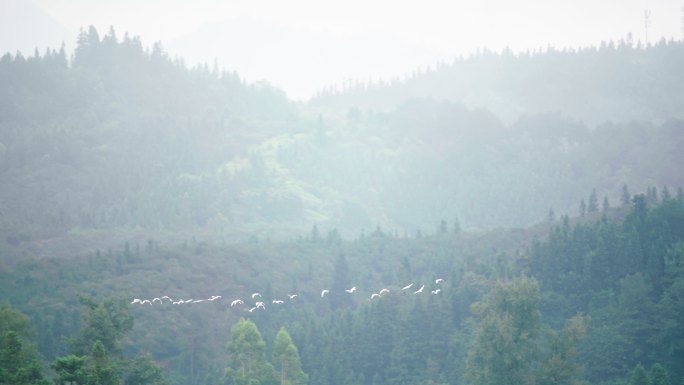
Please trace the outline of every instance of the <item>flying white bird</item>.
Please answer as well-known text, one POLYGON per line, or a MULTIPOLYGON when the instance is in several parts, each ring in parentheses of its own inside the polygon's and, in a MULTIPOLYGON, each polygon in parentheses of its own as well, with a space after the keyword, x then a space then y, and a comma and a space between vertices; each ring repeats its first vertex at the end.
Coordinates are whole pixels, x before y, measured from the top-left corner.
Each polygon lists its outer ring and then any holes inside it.
POLYGON ((142 302, 141 300, 136 298, 137 299, 135 299, 130 303, 133 304, 138 303, 142 303, 142 302))
POLYGON ((233 301, 232 301, 230 305, 232 307, 233 307, 239 304, 244 304, 244 303, 241 299, 237 299, 233 301))
POLYGON ((328 289, 324 289, 323 291, 322 289, 321 296, 322 297, 324 297, 326 293, 330 292, 329 291, 328 289))
POLYGON ((170 297, 165 295, 166 296, 161 297, 161 299, 167 299, 171 302, 173 302, 173 301, 170 297))
POLYGON ((252 294, 251 297, 253 299, 258 296, 261 297, 261 294, 257 292, 256 292, 252 294))
POLYGON ((414 294, 418 294, 422 292, 425 286, 426 285, 422 285, 418 290, 414 292, 414 294))
POLYGON ((402 288, 401 290, 405 290, 410 289, 413 285, 413 283, 410 283, 410 284, 402 288))
POLYGON ((384 292, 385 293, 391 292, 388 289, 384 288, 380 290, 379 293, 381 296, 384 292))
POLYGON ((194 300, 193 303, 200 303, 205 301, 204 299, 200 299, 198 300, 194 300))
POLYGON ((438 284, 444 281, 445 280, 441 278, 437 278, 435 281, 436 284, 438 284))
POLYGON ((299 295, 295 294, 288 294, 288 297, 291 299, 293 299, 297 297, 299 295))
POLYGON ((184 302, 181 300, 177 301, 173 301, 172 304, 175 305, 181 304, 184 302))
POLYGON ((344 290, 348 293, 354 293, 356 291, 356 287, 354 285, 354 287, 344 290))
POLYGON ((370 298, 371 300, 377 297, 380 297, 380 294, 376 293, 373 293, 370 298))
POLYGON ((256 308, 260 308, 260 307, 265 310, 265 306, 264 302, 256 302, 256 308))
POLYGON ((276 304, 280 304, 284 303, 284 301, 275 299, 271 301, 273 302, 271 303, 276 304))
POLYGON ((141 304, 145 304, 146 303, 150 304, 151 307, 152 303, 151 301, 146 299, 147 300, 143 300, 141 303, 141 304))
POLYGON ((437 290, 432 290, 431 293, 433 294, 437 294, 442 290, 440 289, 435 289, 437 290))
POLYGON ((222 298, 219 294, 219 296, 213 295, 212 296, 212 297, 207 300, 211 301, 215 301, 214 300, 222 298))
POLYGON ((163 305, 163 301, 159 298, 157 298, 159 297, 155 298, 151 301, 154 303, 155 301, 159 301, 161 305, 162 303, 163 305))
POLYGON ((250 313, 254 311, 256 308, 257 310, 257 307, 253 307, 248 310, 250 313))

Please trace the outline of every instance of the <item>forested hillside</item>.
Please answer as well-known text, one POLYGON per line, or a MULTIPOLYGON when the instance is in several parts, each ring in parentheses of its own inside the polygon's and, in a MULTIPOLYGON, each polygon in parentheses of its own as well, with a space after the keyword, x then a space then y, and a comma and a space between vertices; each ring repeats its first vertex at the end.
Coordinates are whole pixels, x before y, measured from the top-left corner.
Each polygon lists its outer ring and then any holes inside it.
MULTIPOLYGON (((546 52, 529 56, 487 55, 462 61, 462 65, 486 68, 479 60, 495 63, 505 73, 536 73, 542 63, 557 63, 558 69, 590 68, 576 73, 600 76, 613 62, 630 63, 624 77, 635 82, 627 93, 617 78, 600 85, 558 77, 579 89, 567 97, 588 103, 604 112, 603 101, 591 101, 597 86, 608 100, 628 100, 635 105, 621 106, 620 111, 638 111, 637 104, 662 106, 662 116, 628 116, 594 126, 560 108, 539 108, 509 123, 502 121, 495 104, 470 109, 467 95, 450 101, 409 98, 416 95, 389 88, 398 106, 381 113, 361 108, 320 108, 318 99, 306 105, 294 105, 279 91, 265 84, 245 84, 237 74, 203 66, 189 71, 180 59, 169 59, 159 44, 145 50, 137 38, 118 38, 112 29, 102 38, 93 27, 81 34, 73 59, 62 50, 29 56, 5 55, 0 62, 0 160, 0 238, 5 254, 19 256, 23 253, 50 254, 33 248, 31 241, 88 235, 98 239, 146 234, 172 238, 177 231, 203 232, 233 241, 253 238, 290 239, 314 226, 337 229, 347 238, 380 226, 408 234, 433 231, 442 220, 459 222, 463 228, 489 229, 499 226, 527 226, 544 219, 551 209, 557 214, 575 215, 588 190, 615 205, 625 184, 640 192, 652 185, 676 187, 684 184, 681 172, 684 124, 679 113, 680 93, 659 90, 659 83, 675 88, 681 75, 676 64, 683 43, 670 43, 639 49, 628 46, 570 53, 546 52), (635 59, 618 59, 629 52, 635 59), (655 91, 664 101, 650 96, 655 91)), ((471 84, 466 89, 491 90, 513 106, 520 98, 502 90, 490 89, 483 78, 481 88, 471 84)), ((524 89, 532 95, 535 87, 563 88, 529 79, 524 89)), ((376 92, 369 89, 352 97, 360 102, 376 92)), ((441 81, 447 91, 465 88, 441 81)), ((433 75, 423 74, 412 81, 426 81, 433 75)), ((551 101, 545 93, 534 100, 551 101)))
POLYGON ((684 383, 684 187, 683 42, 662 42, 645 48, 626 42, 573 51, 548 50, 523 55, 482 53, 396 82, 327 91, 307 103, 295 103, 266 83, 248 84, 236 73, 213 66, 186 67, 181 58, 170 58, 160 43, 145 49, 137 37, 118 36, 113 28, 102 36, 92 27, 80 34, 73 56, 60 49, 31 55, 7 54, 0 59, 0 385, 269 384, 375 385, 432 384, 501 385, 676 385, 684 383))
MULTIPOLYGON (((593 384, 623 384, 639 366, 662 368, 676 385, 684 374, 681 367, 684 306, 684 194, 662 191, 659 195, 636 195, 628 205, 577 219, 563 217, 549 224, 526 230, 498 231, 476 236, 445 226, 441 231, 415 239, 398 236, 379 230, 350 242, 315 232, 297 242, 244 245, 222 245, 193 241, 172 245, 150 243, 75 256, 23 262, 0 276, 0 294, 15 307, 28 314, 36 329, 37 348, 48 362, 62 362, 68 354, 86 358, 97 336, 116 357, 144 357, 147 352, 160 363, 169 382, 201 384, 240 383, 223 369, 240 367, 235 359, 248 348, 234 340, 244 333, 254 333, 247 324, 231 332, 231 328, 241 317, 253 321, 258 329, 264 365, 262 383, 268 383, 279 329, 284 326, 297 350, 302 369, 312 384, 490 383, 515 384, 569 384, 584 379, 593 384), (133 298, 150 299, 165 295, 171 297, 151 304, 127 304, 133 298), (78 296, 120 297, 100 302, 78 296), (266 308, 248 311, 260 299, 266 308), (194 299, 188 304, 171 304, 180 299, 194 299), (245 305, 229 305, 240 297, 245 305), (370 298, 384 287, 390 291, 370 298), (251 299, 252 292, 260 292, 260 298, 251 299), (324 297, 319 293, 324 288, 331 291, 324 297), (206 300, 217 294, 223 298, 206 300), (292 300, 286 294, 299 294, 292 300)), ((125 376, 131 364, 118 360, 114 371, 125 376)))

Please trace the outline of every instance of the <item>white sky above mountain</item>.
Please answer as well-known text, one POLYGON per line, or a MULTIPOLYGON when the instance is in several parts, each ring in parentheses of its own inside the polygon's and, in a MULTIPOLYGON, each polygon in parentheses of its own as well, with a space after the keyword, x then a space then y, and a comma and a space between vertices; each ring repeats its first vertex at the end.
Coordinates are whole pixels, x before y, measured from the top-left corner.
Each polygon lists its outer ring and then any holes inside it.
MULTIPOLYGON (((389 78, 403 75, 441 60, 449 63, 456 55, 466 55, 480 48, 499 50, 507 46, 516 51, 550 46, 569 47, 597 45, 606 40, 619 40, 631 32, 636 40, 645 40, 644 10, 651 10, 649 39, 652 43, 662 37, 682 39, 682 0, 525 0, 519 1, 499 0, 459 1, 430 0, 416 1, 386 0, 118 0, 32 0, 46 15, 75 36, 79 28, 94 24, 103 35, 113 25, 120 36, 125 32, 140 36, 146 46, 159 39, 171 54, 183 56, 189 64, 218 61, 221 66, 237 71, 250 81, 264 79, 285 89, 292 98, 306 98, 322 87, 348 79, 389 78)), ((27 38, 14 37, 5 29, 22 28, 33 22, 28 40, 35 39, 34 45, 43 46, 55 38, 55 32, 39 33, 44 26, 27 16, 23 6, 30 0, 0 0, 1 50, 6 51, 27 50, 27 38), (23 46, 11 47, 12 42, 20 42, 23 46)))

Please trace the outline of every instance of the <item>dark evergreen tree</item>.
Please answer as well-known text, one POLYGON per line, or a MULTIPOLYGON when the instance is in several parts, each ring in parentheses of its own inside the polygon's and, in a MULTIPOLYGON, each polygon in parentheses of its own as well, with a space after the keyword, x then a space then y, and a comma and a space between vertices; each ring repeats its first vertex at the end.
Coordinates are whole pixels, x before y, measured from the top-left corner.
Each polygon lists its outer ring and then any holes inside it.
POLYGON ((596 189, 594 188, 591 193, 588 201, 587 212, 590 213, 594 213, 598 212, 598 201, 596 189))

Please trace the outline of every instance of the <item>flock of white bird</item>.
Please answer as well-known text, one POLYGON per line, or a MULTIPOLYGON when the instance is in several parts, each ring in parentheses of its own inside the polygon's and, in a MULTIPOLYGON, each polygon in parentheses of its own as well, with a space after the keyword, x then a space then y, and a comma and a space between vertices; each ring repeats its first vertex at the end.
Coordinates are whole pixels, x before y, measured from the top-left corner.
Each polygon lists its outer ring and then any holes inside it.
MULTIPOLYGON (((164 296, 151 299, 142 299, 136 298, 132 300, 131 305, 136 304, 153 306, 156 301, 160 304, 165 303, 175 305, 192 304, 222 300, 222 295, 213 295, 209 298, 203 299, 182 299, 174 300, 168 296, 164 296)), ((245 305, 245 301, 239 298, 235 299, 230 302, 230 307, 247 311, 251 313, 259 309, 263 310, 267 309, 265 303, 262 299, 262 295, 258 292, 251 293, 251 300, 254 302, 254 306, 245 305)), ((418 290, 412 290, 414 283, 411 283, 401 288, 402 292, 411 292, 415 295, 423 293, 425 286, 423 283, 418 290)), ((371 294, 369 300, 371 301, 381 297, 385 294, 390 292, 388 288, 383 288, 376 293, 371 294)), ((270 302, 274 305, 280 305, 285 303, 285 299, 274 299, 270 302)), ((344 291, 349 294, 354 294, 357 290, 356 285, 344 291)), ((320 293, 320 297, 323 298, 330 293, 330 289, 323 289, 320 293)), ((432 295, 438 295, 442 290, 437 288, 429 291, 432 295)), ((291 301, 297 298, 299 294, 287 294, 288 299, 291 301)), ((435 280, 435 284, 440 285, 445 279, 439 278, 435 280)))

